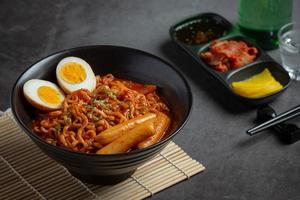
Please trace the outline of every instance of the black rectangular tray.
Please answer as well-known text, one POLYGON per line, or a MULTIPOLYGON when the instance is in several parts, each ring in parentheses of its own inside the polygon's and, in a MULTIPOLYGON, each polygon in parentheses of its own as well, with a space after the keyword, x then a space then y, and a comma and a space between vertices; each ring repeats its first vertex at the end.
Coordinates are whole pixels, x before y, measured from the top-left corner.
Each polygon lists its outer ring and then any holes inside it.
POLYGON ((184 19, 172 26, 169 31, 171 39, 195 60, 207 71, 221 83, 221 85, 225 86, 230 93, 243 102, 253 105, 258 105, 265 104, 273 100, 283 92, 289 85, 291 80, 287 72, 280 64, 275 61, 252 40, 242 35, 237 28, 220 15, 213 13, 204 13, 184 19), (243 41, 249 45, 256 47, 258 51, 258 55, 254 61, 237 69, 231 70, 227 72, 221 72, 217 71, 207 64, 199 56, 201 52, 206 52, 210 44, 214 39, 220 40, 228 40, 230 39, 243 41), (238 95, 231 89, 231 82, 244 80, 262 71, 264 68, 268 68, 276 80, 282 84, 283 88, 275 93, 258 98, 249 98, 238 95), (193 23, 196 23, 200 21, 205 21, 204 28, 217 30, 224 29, 216 38, 201 44, 188 44, 180 40, 177 36, 179 30, 193 23))

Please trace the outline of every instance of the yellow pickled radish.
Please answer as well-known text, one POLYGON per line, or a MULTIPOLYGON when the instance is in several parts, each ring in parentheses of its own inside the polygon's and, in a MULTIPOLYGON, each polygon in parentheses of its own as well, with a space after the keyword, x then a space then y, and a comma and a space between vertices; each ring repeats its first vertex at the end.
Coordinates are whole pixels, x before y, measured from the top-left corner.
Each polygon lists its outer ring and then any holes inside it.
POLYGON ((262 72, 253 76, 248 79, 242 81, 234 82, 233 81, 231 85, 234 92, 242 96, 250 98, 257 98, 265 96, 276 92, 282 89, 283 87, 272 75, 270 71, 266 68, 262 71, 262 72))

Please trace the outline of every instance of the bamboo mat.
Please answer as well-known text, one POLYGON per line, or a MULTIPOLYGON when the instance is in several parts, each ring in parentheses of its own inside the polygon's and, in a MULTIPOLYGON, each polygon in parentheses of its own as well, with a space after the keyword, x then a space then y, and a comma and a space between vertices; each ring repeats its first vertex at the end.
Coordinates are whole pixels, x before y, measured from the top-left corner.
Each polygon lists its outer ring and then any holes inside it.
POLYGON ((0 198, 8 197, 4 199, 50 199, 48 200, 66 199, 119 199, 142 199, 150 196, 190 177, 204 170, 204 166, 192 159, 178 146, 174 142, 170 142, 164 150, 154 158, 142 166, 138 168, 134 174, 126 180, 113 186, 102 186, 83 183, 69 174, 66 169, 42 153, 18 126, 13 119, 11 112, 7 110, 0 119, 0 181, 0 198), (6 181, 3 176, 9 178, 10 181, 6 181), (22 188, 17 190, 13 187, 22 188))
POLYGON ((27 198, 30 199, 46 199, 37 191, 24 179, 18 174, 4 158, 0 156, 0 175, 1 173, 0 183, 1 187, 0 188, 0 194, 1 194, 0 198, 8 200, 8 199, 15 200, 27 198))

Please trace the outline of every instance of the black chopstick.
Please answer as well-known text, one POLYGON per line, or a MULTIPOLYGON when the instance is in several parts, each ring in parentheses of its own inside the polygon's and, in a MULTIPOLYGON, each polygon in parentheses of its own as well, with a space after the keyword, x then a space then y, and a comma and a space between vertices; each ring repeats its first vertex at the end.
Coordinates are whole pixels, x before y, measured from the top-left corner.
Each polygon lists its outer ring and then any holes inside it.
POLYGON ((272 119, 265 122, 246 131, 246 133, 250 135, 251 136, 255 134, 268 128, 283 122, 298 116, 300 115, 300 105, 299 105, 279 115, 278 115, 272 119))

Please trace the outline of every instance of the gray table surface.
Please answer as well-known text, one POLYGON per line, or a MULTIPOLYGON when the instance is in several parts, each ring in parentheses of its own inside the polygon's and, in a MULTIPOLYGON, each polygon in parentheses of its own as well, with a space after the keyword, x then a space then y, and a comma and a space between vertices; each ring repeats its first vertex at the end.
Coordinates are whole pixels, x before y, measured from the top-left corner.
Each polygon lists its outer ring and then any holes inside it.
MULTIPOLYGON (((78 0, 74 1, 64 0, 43 1, 39 0, 22 1, 0 0, 0 111, 9 107, 9 97, 12 85, 20 73, 31 64, 41 58, 53 52, 73 47, 92 44, 109 44, 127 46, 140 49, 157 55, 165 59, 181 70, 186 76, 191 86, 194 97, 194 103, 191 118, 181 133, 176 136, 175 141, 191 156, 204 164, 207 168, 204 172, 153 196, 153 199, 300 199, 300 142, 292 145, 283 145, 275 135, 267 131, 254 137, 249 137, 245 134, 245 130, 254 125, 255 111, 239 104, 192 60, 170 41, 168 31, 170 25, 187 16, 208 11, 219 13, 233 23, 237 22, 237 1, 230 0, 162 0, 129 0, 125 1, 117 0, 94 0, 86 1, 78 0)), ((271 104, 279 113, 299 103, 300 91, 300 83, 293 82, 287 91, 271 104)), ((295 0, 294 5, 294 19, 299 19, 299 1, 295 0)), ((280 63, 279 51, 275 50, 269 53, 280 63)))

